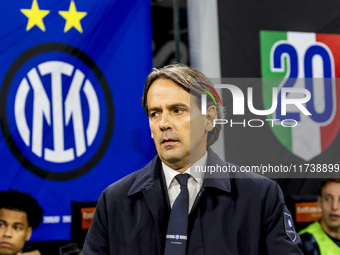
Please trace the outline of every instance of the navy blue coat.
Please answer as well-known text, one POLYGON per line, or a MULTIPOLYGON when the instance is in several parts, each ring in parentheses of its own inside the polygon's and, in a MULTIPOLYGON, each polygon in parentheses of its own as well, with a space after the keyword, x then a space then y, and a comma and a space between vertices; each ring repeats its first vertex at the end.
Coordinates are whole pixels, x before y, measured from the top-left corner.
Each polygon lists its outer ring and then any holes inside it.
MULTIPOLYGON (((302 254, 299 248, 300 244, 300 239, 291 226, 291 219, 288 211, 284 203, 282 192, 277 184, 272 180, 262 177, 254 178, 253 174, 242 176, 238 172, 225 178, 205 178, 201 190, 189 215, 188 238, 187 254, 192 255, 267 255, 293 255, 302 254)), ((168 218, 169 220, 170 208, 161 167, 161 160, 156 156, 149 164, 142 169, 127 176, 108 187, 100 196, 94 218, 86 238, 83 250, 83 255, 99 255, 103 254, 120 255, 163 255, 168 218)), ((209 148, 207 165, 228 165, 209 148)))

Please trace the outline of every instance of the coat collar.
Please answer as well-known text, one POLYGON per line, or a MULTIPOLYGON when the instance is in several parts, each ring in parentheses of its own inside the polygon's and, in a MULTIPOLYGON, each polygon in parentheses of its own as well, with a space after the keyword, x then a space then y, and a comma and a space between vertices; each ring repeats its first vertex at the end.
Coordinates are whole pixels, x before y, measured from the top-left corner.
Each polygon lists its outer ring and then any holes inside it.
POLYGON ((142 191, 143 189, 147 189, 151 187, 155 182, 159 181, 159 180, 161 176, 161 161, 158 156, 157 154, 147 165, 138 172, 137 176, 128 193, 128 197, 142 191))
POLYGON ((147 206, 151 212, 154 223, 158 253, 159 255, 163 249, 162 239, 165 240, 165 238, 170 211, 170 208, 166 192, 163 186, 161 167, 161 162, 157 155, 147 166, 146 166, 137 173, 137 176, 128 193, 128 196, 131 196, 137 193, 142 193, 145 200, 147 206))
MULTIPOLYGON (((157 154, 145 167, 140 170, 128 193, 128 197, 142 191, 144 189, 148 189, 152 187, 161 177, 161 161, 157 154)), ((229 174, 225 173, 224 174, 223 178, 212 175, 204 179, 203 183, 202 188, 210 187, 214 188, 219 189, 226 192, 230 192, 231 188, 229 174)), ((225 162, 210 148, 207 148, 208 154, 207 165, 210 166, 217 166, 215 165, 224 166, 230 164, 225 162)))
MULTIPOLYGON (((231 190, 230 180, 230 176, 227 172, 222 174, 222 175, 217 173, 215 174, 209 174, 209 176, 206 172, 202 186, 202 190, 208 187, 219 189, 226 192, 230 192, 231 190)), ((230 164, 224 161, 209 147, 207 148, 208 154, 207 166, 226 166, 230 165, 230 164)))

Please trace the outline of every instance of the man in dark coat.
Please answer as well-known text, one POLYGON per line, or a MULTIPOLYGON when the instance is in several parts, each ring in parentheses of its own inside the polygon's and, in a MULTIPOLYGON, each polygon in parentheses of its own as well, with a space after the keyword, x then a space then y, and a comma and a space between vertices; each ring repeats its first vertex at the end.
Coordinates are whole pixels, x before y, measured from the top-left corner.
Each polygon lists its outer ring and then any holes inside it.
POLYGON ((188 214, 183 214, 187 219, 187 233, 181 242, 172 242, 185 244, 186 254, 199 255, 203 254, 212 255, 226 254, 241 255, 293 255, 302 254, 299 248, 300 240, 294 229, 291 216, 284 203, 282 192, 276 183, 266 178, 247 173, 242 173, 240 169, 221 160, 209 147, 218 139, 221 125, 215 125, 214 120, 223 118, 223 110, 218 101, 208 96, 206 100, 206 114, 202 114, 200 108, 202 93, 214 94, 211 82, 199 71, 183 65, 176 64, 159 69, 153 69, 146 81, 142 103, 148 117, 152 136, 157 150, 157 156, 142 169, 127 176, 108 187, 100 196, 94 218, 86 238, 83 250, 83 255, 120 254, 132 255, 137 254, 145 255, 162 254, 167 250, 169 235, 167 231, 171 211, 182 189, 176 175, 185 173, 190 176, 187 182, 188 198, 188 214), (204 172, 212 167, 219 169, 234 169, 217 175, 204 172))

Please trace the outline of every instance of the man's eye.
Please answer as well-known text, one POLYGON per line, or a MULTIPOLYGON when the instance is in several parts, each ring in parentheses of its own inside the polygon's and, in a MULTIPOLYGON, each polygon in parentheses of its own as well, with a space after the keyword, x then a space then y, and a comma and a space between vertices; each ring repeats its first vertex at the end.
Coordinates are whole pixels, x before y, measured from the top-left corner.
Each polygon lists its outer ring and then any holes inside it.
POLYGON ((331 202, 332 200, 332 198, 330 197, 326 197, 323 199, 327 202, 331 202))
POLYGON ((14 230, 17 231, 21 231, 23 228, 20 226, 14 226, 14 230))
POLYGON ((178 108, 173 111, 178 114, 185 112, 184 111, 184 109, 180 108, 178 108))
POLYGON ((151 114, 150 112, 150 117, 153 118, 157 117, 159 114, 158 112, 152 112, 151 114))

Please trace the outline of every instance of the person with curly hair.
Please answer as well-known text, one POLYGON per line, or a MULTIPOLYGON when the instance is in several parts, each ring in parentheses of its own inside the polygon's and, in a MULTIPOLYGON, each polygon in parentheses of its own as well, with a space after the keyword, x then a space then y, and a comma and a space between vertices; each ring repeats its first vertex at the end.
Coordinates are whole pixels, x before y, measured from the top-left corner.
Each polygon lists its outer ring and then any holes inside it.
POLYGON ((28 194, 14 190, 10 190, 6 191, 0 192, 0 255, 40 255, 40 251, 36 250, 30 252, 22 253, 25 242, 29 240, 32 234, 32 230, 38 227, 42 220, 43 209, 41 208, 36 199, 33 198, 28 194))

